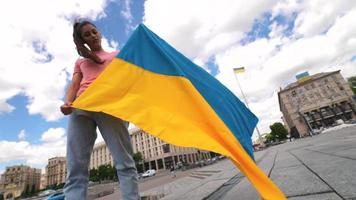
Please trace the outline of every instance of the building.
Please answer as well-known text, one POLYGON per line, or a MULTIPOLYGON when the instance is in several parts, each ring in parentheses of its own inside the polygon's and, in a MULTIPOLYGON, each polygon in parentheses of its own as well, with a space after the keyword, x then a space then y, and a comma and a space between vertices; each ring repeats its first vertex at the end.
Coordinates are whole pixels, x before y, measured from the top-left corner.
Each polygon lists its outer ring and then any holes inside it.
POLYGON ((113 159, 111 154, 108 148, 105 143, 106 142, 100 142, 95 144, 91 155, 90 164, 90 169, 98 169, 99 166, 108 164, 112 166, 113 166, 113 159))
POLYGON ((133 147, 134 152, 141 152, 144 160, 144 170, 149 169, 155 169, 157 170, 170 168, 168 167, 172 165, 176 166, 177 162, 186 163, 192 163, 210 158, 210 153, 207 151, 200 150, 193 148, 180 147, 166 143, 159 139, 148 134, 142 130, 138 128, 130 129, 130 136, 132 141, 133 147))
MULTIPOLYGON (((206 159, 210 158, 210 153, 206 151, 200 150, 193 148, 188 148, 180 147, 168 144, 159 139, 148 134, 138 128, 134 128, 129 130, 133 148, 134 153, 141 152, 144 160, 144 170, 149 169, 167 169, 171 165, 175 165, 179 162, 183 162, 192 163, 197 161, 201 159, 206 159)), ((99 166, 108 164, 113 166, 113 159, 111 154, 104 141, 99 143, 95 144, 91 155, 90 164, 90 169, 96 168, 96 170, 99 166)))
POLYGON ((57 184, 65 183, 66 179, 67 172, 66 165, 66 158, 64 157, 53 157, 48 160, 48 164, 46 167, 46 173, 45 171, 46 176, 45 181, 46 179, 46 186, 59 185, 57 184))
POLYGON ((283 114, 283 120, 287 126, 292 137, 302 137, 307 136, 316 129, 325 128, 335 125, 337 120, 343 120, 344 122, 349 120, 356 119, 356 109, 355 102, 353 99, 353 93, 347 82, 342 76, 339 69, 338 71, 320 73, 310 76, 306 73, 297 76, 297 81, 288 85, 288 86, 278 92, 279 103, 280 109, 283 114))
POLYGON ((40 190, 42 190, 46 188, 47 186, 47 174, 45 173, 43 174, 41 174, 40 185, 40 190))
POLYGON ((4 187, 5 179, 5 175, 4 174, 0 174, 0 191, 1 193, 4 187))
POLYGON ((3 182, 1 190, 2 192, 3 190, 5 199, 10 199, 19 197, 23 193, 27 192, 29 193, 33 191, 38 191, 40 188, 41 169, 32 168, 28 166, 22 165, 18 165, 16 166, 6 167, 6 169, 3 175, 3 182))

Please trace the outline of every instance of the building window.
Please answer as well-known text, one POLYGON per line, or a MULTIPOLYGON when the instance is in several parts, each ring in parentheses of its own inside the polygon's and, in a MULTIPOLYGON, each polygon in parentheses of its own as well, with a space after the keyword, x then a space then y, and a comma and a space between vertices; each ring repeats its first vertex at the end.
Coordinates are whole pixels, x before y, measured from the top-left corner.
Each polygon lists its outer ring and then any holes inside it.
POLYGON ((171 152, 170 147, 170 145, 168 144, 164 144, 162 147, 164 153, 168 153, 171 152))
POLYGON ((294 98, 296 95, 296 91, 294 89, 291 93, 291 94, 294 98))
POLYGON ((314 97, 314 96, 311 92, 309 95, 309 98, 313 99, 314 97))
POLYGON ((331 77, 335 80, 333 81, 336 81, 338 80, 337 74, 335 74, 331 77))

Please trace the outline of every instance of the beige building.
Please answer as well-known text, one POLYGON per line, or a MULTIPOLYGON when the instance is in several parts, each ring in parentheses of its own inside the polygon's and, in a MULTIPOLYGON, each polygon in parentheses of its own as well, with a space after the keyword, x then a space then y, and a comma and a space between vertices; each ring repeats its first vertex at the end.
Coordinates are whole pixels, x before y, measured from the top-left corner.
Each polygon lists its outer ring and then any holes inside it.
POLYGON ((44 173, 42 174, 41 175, 40 184, 40 188, 41 190, 46 188, 47 186, 47 175, 48 174, 44 173))
POLYGON ((113 159, 109 150, 105 143, 106 142, 100 142, 95 144, 91 155, 90 164, 90 169, 98 169, 99 166, 108 164, 112 166, 113 166, 113 159))
POLYGON ((307 75, 303 77, 299 77, 298 81, 290 84, 286 87, 278 92, 280 110, 283 114, 283 120, 288 127, 292 137, 301 137, 308 136, 314 129, 326 128, 335 125, 336 120, 342 119, 344 122, 352 119, 356 119, 356 109, 355 102, 353 99, 353 93, 348 84, 342 76, 339 71, 319 73, 311 76, 307 75))
MULTIPOLYGON (((206 159, 210 158, 210 153, 206 151, 200 150, 193 148, 188 148, 180 147, 168 144, 159 139, 148 134, 138 128, 134 128, 129 130, 134 152, 141 152, 144 159, 144 170, 151 169, 165 169, 171 165, 176 165, 179 161, 182 162, 192 163, 197 161, 201 159, 206 159)), ((101 165, 109 164, 113 167, 113 159, 111 154, 104 141, 94 145, 93 151, 91 155, 90 164, 90 169, 97 168, 101 165)))
POLYGON ((65 183, 67 173, 66 164, 66 158, 64 157, 53 157, 48 160, 48 164, 46 167, 46 186, 50 186, 59 184, 64 183, 65 183))
POLYGON ((3 182, 1 190, 2 192, 3 190, 5 199, 10 199, 19 197, 24 192, 27 190, 27 192, 31 192, 33 190, 38 191, 40 188, 41 169, 32 168, 28 166, 20 165, 16 166, 6 167, 6 169, 3 175, 3 182))
POLYGON ((143 155, 144 163, 144 170, 151 169, 155 169, 157 170, 162 169, 166 169, 173 165, 175 166, 178 162, 193 163, 198 161, 202 159, 206 159, 210 158, 210 153, 207 151, 200 150, 193 148, 179 147, 174 145, 168 144, 161 140, 148 134, 142 130, 138 128, 130 129, 130 134, 133 146, 134 153, 139 152, 143 155))

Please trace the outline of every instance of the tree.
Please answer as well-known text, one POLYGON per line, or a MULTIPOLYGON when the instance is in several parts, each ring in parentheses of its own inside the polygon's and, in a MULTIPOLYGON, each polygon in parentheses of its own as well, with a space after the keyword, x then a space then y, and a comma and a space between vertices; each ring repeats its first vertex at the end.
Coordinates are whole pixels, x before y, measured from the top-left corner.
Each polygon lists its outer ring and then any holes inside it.
POLYGON ((64 189, 63 188, 65 184, 66 183, 58 183, 55 188, 56 188, 56 190, 60 189, 64 189))
POLYGON ((110 180, 118 180, 117 171, 115 167, 110 165, 108 166, 110 166, 109 170, 110 180))
POLYGON ((116 177, 116 169, 112 166, 108 164, 104 165, 102 165, 98 167, 98 177, 100 181, 107 180, 114 180, 116 177))
POLYGON ((270 126, 271 131, 270 136, 273 141, 279 140, 280 141, 288 138, 287 137, 288 132, 286 128, 284 127, 282 123, 278 122, 277 122, 275 123, 274 124, 270 126))
POLYGON ((270 134, 266 134, 265 139, 266 137, 266 141, 267 143, 275 141, 274 140, 274 136, 273 135, 269 133, 270 134))
POLYGON ((143 172, 143 167, 142 165, 144 160, 143 159, 142 153, 140 152, 135 153, 133 154, 133 158, 135 162, 136 167, 139 172, 143 172))
POLYGON ((107 180, 108 174, 108 166, 106 165, 102 165, 98 167, 98 171, 99 179, 100 181, 105 180, 107 180))
POLYGON ((25 189, 22 193, 21 196, 24 197, 28 197, 30 193, 30 187, 27 183, 25 189))
POLYGON ((34 183, 31 188, 31 190, 30 194, 33 195, 36 193, 36 187, 34 183))
POLYGON ((353 76, 347 79, 350 86, 350 87, 355 95, 356 95, 356 76, 353 76))
POLYGON ((89 180, 93 182, 98 182, 99 180, 99 171, 96 169, 94 168, 90 170, 89 175, 90 173, 89 180))

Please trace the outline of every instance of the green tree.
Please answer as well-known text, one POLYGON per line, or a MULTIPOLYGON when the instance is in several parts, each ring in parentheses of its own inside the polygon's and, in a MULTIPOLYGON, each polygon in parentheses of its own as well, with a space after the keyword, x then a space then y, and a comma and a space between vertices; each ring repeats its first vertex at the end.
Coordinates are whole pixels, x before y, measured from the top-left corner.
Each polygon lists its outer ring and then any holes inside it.
POLYGON ((110 180, 118 180, 117 174, 117 170, 116 169, 114 166, 108 165, 110 166, 109 170, 110 180))
POLYGON ((116 175, 116 171, 115 168, 110 165, 106 164, 108 165, 102 165, 98 167, 98 177, 100 181, 107 180, 111 180, 115 179, 116 175))
POLYGON ((268 134, 265 136, 266 140, 267 143, 272 142, 273 142, 275 138, 274 137, 273 135, 269 133, 270 134, 268 134))
POLYGON ((55 188, 56 190, 61 189, 64 187, 65 183, 60 183, 56 185, 55 188))
POLYGON ((106 179, 108 175, 108 169, 107 165, 102 165, 98 167, 98 172, 99 180, 102 181, 102 180, 106 180, 106 179))
POLYGON ((138 153, 134 153, 133 158, 135 162, 136 167, 138 172, 143 172, 143 157, 141 152, 136 152, 138 153))
POLYGON ((25 189, 22 193, 21 196, 24 197, 28 197, 30 193, 30 187, 27 183, 25 189))
POLYGON ((94 168, 90 170, 89 175, 90 173, 89 180, 93 182, 98 182, 99 180, 99 171, 96 169, 94 168))
POLYGON ((30 194, 33 195, 36 193, 36 188, 34 183, 31 188, 31 190, 30 194))
POLYGON ((350 87, 355 95, 356 95, 356 76, 353 76, 347 79, 350 86, 350 87))
POLYGON ((288 138, 287 137, 288 132, 286 128, 284 127, 282 123, 278 122, 274 123, 274 124, 270 126, 271 131, 270 135, 271 133, 271 139, 273 139, 273 141, 279 140, 280 141, 288 138))

